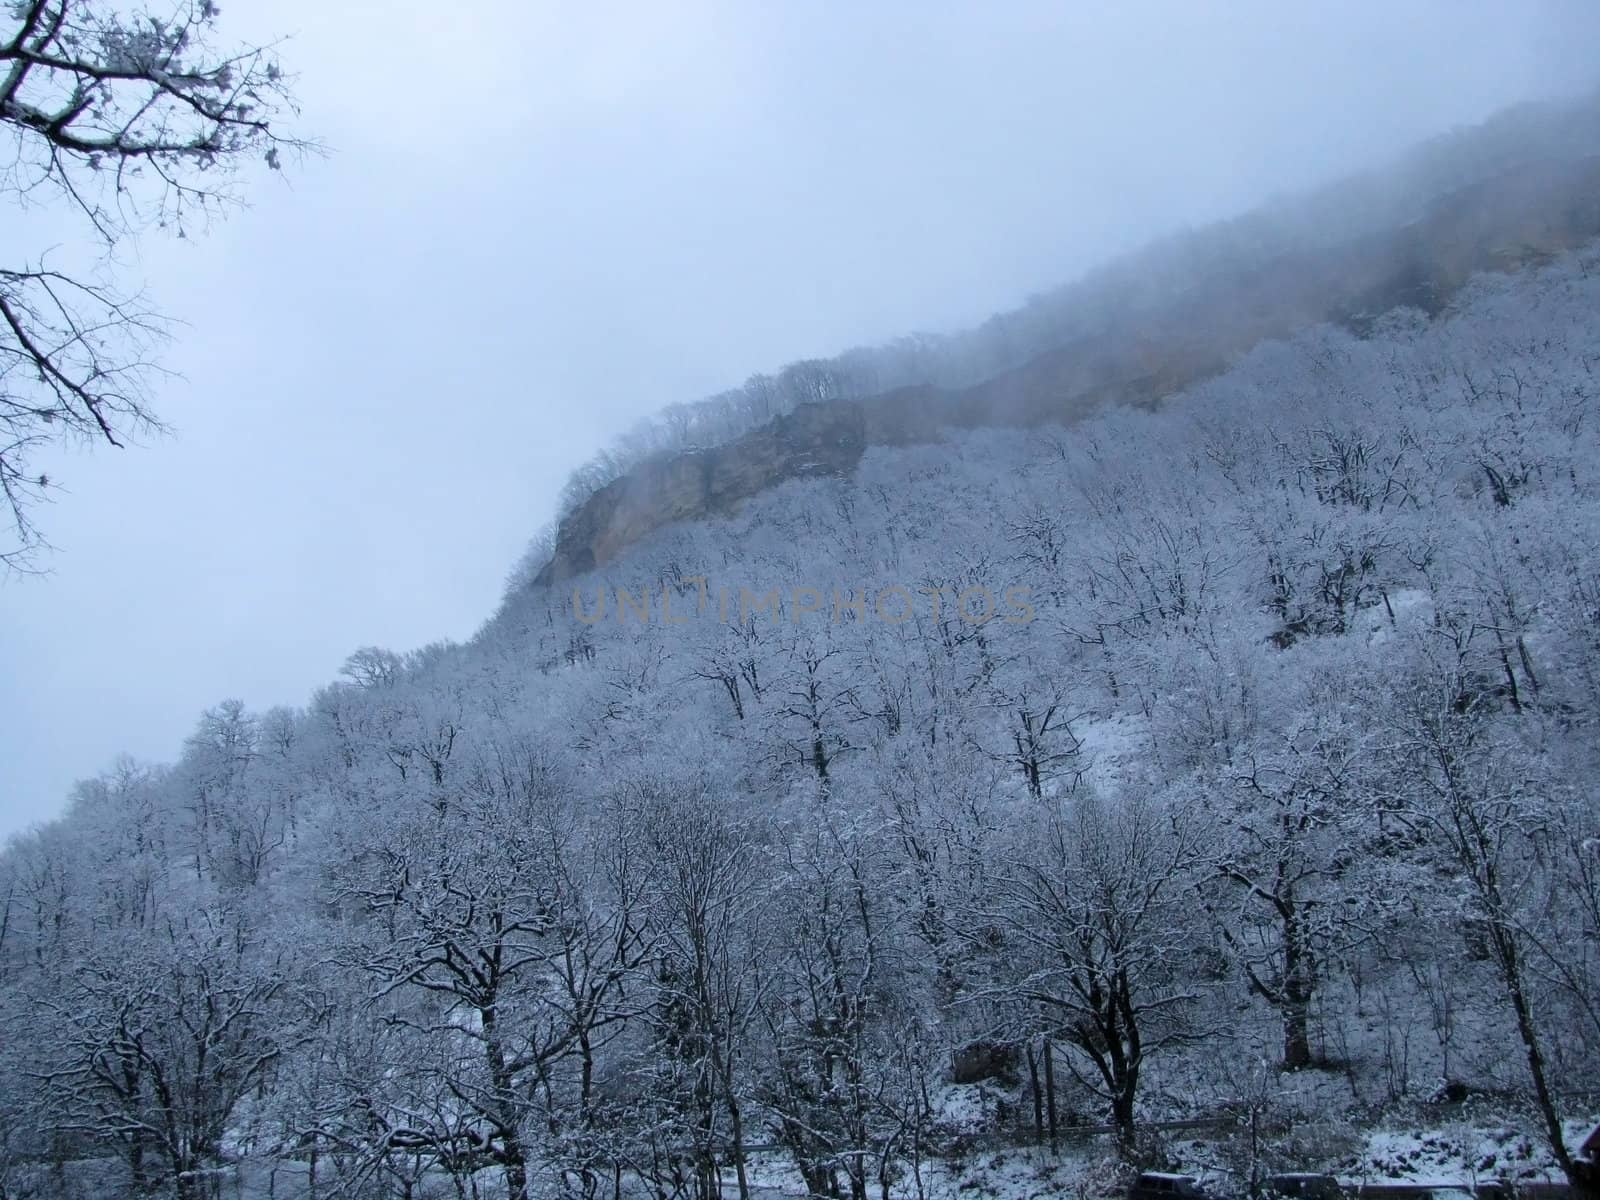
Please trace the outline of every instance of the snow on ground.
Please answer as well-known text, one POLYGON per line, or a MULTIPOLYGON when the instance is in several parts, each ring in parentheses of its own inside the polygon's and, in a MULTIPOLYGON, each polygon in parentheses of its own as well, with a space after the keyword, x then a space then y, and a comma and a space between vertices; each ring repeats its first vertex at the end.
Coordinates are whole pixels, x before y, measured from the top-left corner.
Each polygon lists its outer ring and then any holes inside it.
POLYGON ((1370 645, 1378 645, 1392 641, 1397 627, 1403 628, 1428 619, 1432 611, 1432 600, 1424 590, 1412 588, 1402 588, 1387 594, 1386 602, 1364 609, 1355 622, 1357 628, 1365 633, 1370 645))
MULTIPOLYGON (((890 1187, 891 1200, 1088 1200, 1122 1193, 1127 1178, 1100 1157, 1108 1149, 1065 1146, 1055 1159, 1042 1147, 1009 1148, 980 1151, 947 1159, 924 1161, 917 1170, 905 1169, 890 1187)), ((804 1197, 805 1187, 784 1156, 772 1152, 753 1155, 747 1173, 758 1200, 776 1200, 777 1196, 804 1197)), ((724 1183, 724 1195, 732 1200, 738 1193, 730 1176, 724 1183)), ((880 1194, 875 1179, 870 1190, 874 1198, 880 1194)))
MULTIPOLYGON (((1440 1124, 1435 1115, 1431 1123, 1391 1124, 1364 1132, 1343 1126, 1303 1143, 1287 1162, 1280 1153, 1263 1162, 1263 1171, 1327 1172, 1347 1184, 1401 1182, 1467 1186, 1498 1179, 1560 1182, 1561 1174, 1531 1121, 1477 1116, 1440 1124)), ((890 1187, 889 1200, 1121 1200, 1132 1170, 1118 1163, 1109 1137, 1068 1137, 1055 1157, 1043 1146, 976 1148, 903 1166, 890 1187)), ((1240 1194, 1241 1146, 1224 1138, 1197 1136, 1165 1139, 1165 1168, 1196 1176, 1221 1195, 1240 1194)), ((303 1164, 247 1159, 222 1169, 221 1195, 228 1200, 301 1200, 308 1195, 303 1164)), ((805 1186, 786 1152, 765 1150, 750 1154, 746 1169, 754 1200, 793 1200, 807 1195, 805 1186)), ((937 1100, 943 1132, 977 1132, 992 1122, 997 1093, 982 1085, 948 1087, 937 1100)), ((62 1195, 88 1200, 109 1200, 120 1195, 121 1163, 111 1159, 74 1164, 65 1175, 51 1179, 62 1195)), ((1568 1145, 1577 1146, 1600 1119, 1600 1112, 1565 1124, 1568 1145)), ((419 1200, 456 1195, 453 1186, 442 1176, 426 1180, 416 1194, 419 1200)), ((737 1200, 737 1187, 731 1168, 724 1176, 724 1198, 737 1200)), ((495 1194, 499 1174, 487 1170, 481 1179, 487 1196, 495 1194)), ((870 1188, 874 1200, 880 1195, 876 1179, 870 1188)))
MULTIPOLYGON (((1365 1182, 1443 1180, 1471 1183, 1492 1179, 1540 1180, 1559 1181, 1562 1177, 1558 1165, 1534 1127, 1513 1122, 1482 1124, 1464 1122, 1431 1129, 1418 1128, 1377 1130, 1367 1134, 1362 1151, 1355 1158, 1334 1165, 1336 1174, 1365 1182)), ((1566 1142, 1575 1147, 1596 1123, 1593 1119, 1566 1122, 1566 1142)))
POLYGON ((1149 731, 1146 721, 1122 714, 1113 717, 1094 721, 1074 730, 1080 740, 1080 761, 1085 765, 1085 778, 1108 795, 1113 794, 1130 777, 1125 765, 1148 751, 1149 731))

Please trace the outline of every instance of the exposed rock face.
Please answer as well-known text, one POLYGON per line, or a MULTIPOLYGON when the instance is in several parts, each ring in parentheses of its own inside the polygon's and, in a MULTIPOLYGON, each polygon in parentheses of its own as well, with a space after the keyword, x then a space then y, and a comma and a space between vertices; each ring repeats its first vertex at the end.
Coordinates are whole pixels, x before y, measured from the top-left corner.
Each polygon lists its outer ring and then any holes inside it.
POLYGON ((555 554, 535 582, 552 584, 604 565, 642 537, 672 522, 730 513, 739 502, 791 478, 852 472, 866 447, 937 440, 945 429, 1078 421, 1108 402, 1150 405, 1217 372, 1257 344, 1330 320, 1361 330, 1377 315, 1404 304, 1437 314, 1476 271, 1516 269, 1600 236, 1600 157, 1526 167, 1442 198, 1409 226, 1342 245, 1282 256, 1268 268, 1210 275, 1158 303, 1119 306, 1099 300, 1084 316, 1085 335, 975 387, 953 391, 920 386, 857 400, 808 404, 725 446, 645 462, 599 491, 560 525, 555 554))
POLYGON ((647 461, 597 492, 561 525, 556 554, 537 579, 538 584, 558 582, 605 564, 642 536, 671 522, 731 512, 737 503, 787 479, 851 473, 867 446, 865 411, 858 402, 839 401, 804 405, 727 445, 647 461))

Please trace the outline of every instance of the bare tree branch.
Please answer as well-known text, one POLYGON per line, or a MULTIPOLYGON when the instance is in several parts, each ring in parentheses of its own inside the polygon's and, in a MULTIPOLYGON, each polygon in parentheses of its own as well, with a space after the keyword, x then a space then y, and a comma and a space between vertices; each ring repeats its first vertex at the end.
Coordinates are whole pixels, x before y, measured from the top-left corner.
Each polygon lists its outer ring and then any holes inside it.
POLYGON ((182 0, 163 10, 105 0, 23 0, 0 20, 0 194, 19 206, 58 203, 83 220, 102 261, 88 273, 47 267, 44 255, 0 270, 0 497, 11 515, 11 536, 0 540, 0 565, 26 569, 48 545, 30 514, 57 486, 31 465, 36 453, 56 443, 125 445, 130 437, 162 430, 151 406, 150 387, 161 374, 154 355, 169 326, 140 296, 118 285, 111 257, 117 245, 153 226, 185 235, 242 200, 234 182, 238 167, 257 156, 271 169, 318 147, 279 128, 277 121, 298 111, 273 46, 218 47, 213 40, 219 9, 209 0, 182 0))

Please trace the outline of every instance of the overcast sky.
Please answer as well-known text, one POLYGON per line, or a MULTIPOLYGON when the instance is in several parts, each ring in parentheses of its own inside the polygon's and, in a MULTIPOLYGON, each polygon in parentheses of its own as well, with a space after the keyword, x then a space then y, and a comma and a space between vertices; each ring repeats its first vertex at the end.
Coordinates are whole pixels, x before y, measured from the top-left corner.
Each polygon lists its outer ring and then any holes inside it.
POLYGON ((0 835, 59 813, 72 780, 102 771, 119 752, 171 761, 202 708, 234 695, 253 707, 304 702, 358 644, 404 648, 470 635, 495 607, 506 572, 551 508, 566 471, 640 416, 792 360, 920 329, 959 328, 1163 231, 1244 210, 1269 195, 1327 180, 1520 99, 1579 90, 1600 68, 1600 4, 1407 0, 1303 6, 1280 3, 751 3, 410 3, 405 0, 232 0, 222 30, 239 38, 292 34, 283 57, 299 74, 305 127, 335 151, 282 179, 253 180, 253 206, 202 240, 146 243, 134 266, 166 311, 184 321, 158 404, 175 436, 141 448, 79 456, 55 468, 70 491, 39 516, 57 547, 49 576, 0 582, 0 835))

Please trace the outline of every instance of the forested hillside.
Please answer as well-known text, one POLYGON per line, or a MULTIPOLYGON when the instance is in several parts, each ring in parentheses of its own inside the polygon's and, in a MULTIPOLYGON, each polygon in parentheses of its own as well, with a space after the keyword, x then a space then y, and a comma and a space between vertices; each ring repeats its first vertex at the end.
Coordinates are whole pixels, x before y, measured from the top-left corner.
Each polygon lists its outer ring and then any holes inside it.
POLYGON ((790 479, 720 518, 659 528, 605 567, 551 587, 518 585, 474 640, 401 654, 368 647, 302 709, 210 708, 170 767, 126 762, 79 786, 65 817, 14 841, 0 863, 0 1196, 212 1192, 243 1159, 282 1196, 749 1195, 760 1145, 815 1196, 921 1196, 961 1138, 1029 1142, 1047 1121, 1114 1125, 1106 1156, 1164 1162, 1159 1121, 1229 1113, 1240 1134, 1215 1150, 1243 1194, 1270 1168, 1373 1170, 1364 1131, 1468 1118, 1515 1133, 1480 1175, 1572 1170, 1573 1132, 1600 1109, 1600 434, 1600 244, 1513 273, 1480 275, 1434 316, 1410 308, 1265 344, 1155 408, 1111 407, 1076 425, 957 432, 925 445, 866 447, 852 472, 790 479))
POLYGON ((1230 221, 1166 239, 956 335, 918 334, 822 360, 801 360, 693 404, 672 403, 573 471, 560 497, 559 523, 536 536, 517 576, 553 584, 607 562, 642 536, 673 521, 719 515, 775 483, 821 470, 849 470, 865 445, 900 445, 933 439, 945 428, 1025 426, 1079 420, 1106 404, 1151 404, 1214 375, 1256 344, 1326 322, 1361 331, 1385 311, 1404 305, 1437 315, 1476 271, 1516 269, 1600 237, 1600 93, 1572 103, 1523 106, 1417 147, 1395 163, 1309 194, 1284 198, 1230 221))

